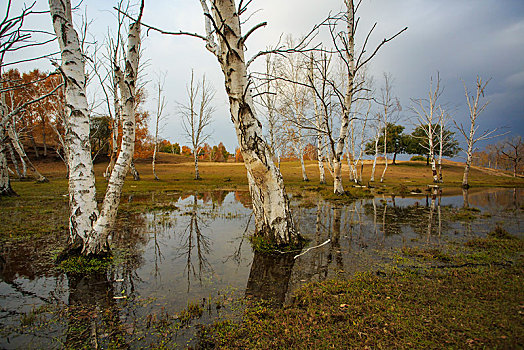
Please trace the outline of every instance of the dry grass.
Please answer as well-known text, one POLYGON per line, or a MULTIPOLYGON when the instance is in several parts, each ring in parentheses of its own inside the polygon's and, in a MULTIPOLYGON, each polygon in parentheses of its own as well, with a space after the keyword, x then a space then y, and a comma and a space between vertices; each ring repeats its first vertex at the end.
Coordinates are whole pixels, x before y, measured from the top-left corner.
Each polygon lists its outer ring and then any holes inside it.
MULTIPOLYGON (((161 180, 157 186, 164 187, 169 185, 182 189, 193 188, 198 189, 204 187, 209 188, 238 189, 247 187, 246 171, 243 163, 218 163, 203 161, 199 163, 200 174, 203 180, 194 181, 194 165, 191 158, 178 155, 160 154, 157 164, 157 174, 161 180)), ((385 164, 377 164, 375 176, 376 181, 370 185, 396 191, 399 187, 408 188, 422 188, 432 183, 431 167, 426 166, 425 162, 399 161, 397 165, 389 164, 384 183, 380 184, 379 180, 385 164)), ((281 163, 281 169, 286 185, 291 189, 295 188, 299 189, 318 188, 319 184, 319 171, 316 161, 306 161, 306 169, 310 182, 303 182, 299 161, 291 161, 281 163)), ((475 187, 497 186, 506 187, 524 187, 524 178, 512 178, 507 172, 494 172, 483 168, 473 167, 470 173, 470 186, 475 187)), ((460 187, 462 180, 464 164, 447 160, 443 166, 444 183, 442 185, 446 187, 460 187)), ((36 162, 37 166, 42 173, 52 179, 65 177, 65 168, 62 162, 36 162)), ((144 181, 153 181, 152 169, 150 160, 138 160, 135 165, 144 181)), ((372 164, 369 160, 364 166, 363 175, 363 184, 368 185, 370 177, 372 164)), ((97 178, 101 178, 107 164, 105 162, 95 164, 95 173, 97 178)), ((343 182, 347 187, 349 183, 349 167, 344 163, 343 170, 343 182)), ((333 183, 328 171, 326 169, 327 189, 333 183)), ((130 178, 127 184, 132 183, 130 178)))

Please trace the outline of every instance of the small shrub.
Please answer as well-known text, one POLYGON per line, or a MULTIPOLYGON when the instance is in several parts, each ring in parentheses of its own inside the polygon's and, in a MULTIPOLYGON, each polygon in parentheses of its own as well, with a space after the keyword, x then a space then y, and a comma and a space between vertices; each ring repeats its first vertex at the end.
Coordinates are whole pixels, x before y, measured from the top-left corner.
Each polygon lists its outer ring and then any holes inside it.
POLYGON ((412 156, 410 159, 410 161, 427 161, 427 157, 421 156, 419 155, 415 155, 417 156, 412 156))

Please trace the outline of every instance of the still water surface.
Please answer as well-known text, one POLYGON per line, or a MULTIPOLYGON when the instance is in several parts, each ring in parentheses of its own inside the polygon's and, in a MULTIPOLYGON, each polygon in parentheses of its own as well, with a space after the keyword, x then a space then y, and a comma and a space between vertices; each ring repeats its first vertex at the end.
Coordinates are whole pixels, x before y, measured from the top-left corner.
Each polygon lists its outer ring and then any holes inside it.
MULTIPOLYGON (((248 193, 220 191, 202 194, 174 195, 166 207, 143 213, 128 214, 120 218, 118 230, 113 238, 116 266, 106 273, 83 276, 62 273, 55 266, 52 259, 54 252, 65 239, 63 234, 28 241, 12 242, 1 248, 0 260, 0 348, 52 348, 75 347, 84 343, 87 347, 136 348, 165 345, 195 346, 196 325, 209 323, 222 318, 236 317, 243 297, 257 298, 270 296, 275 304, 290 302, 293 291, 305 283, 374 269, 391 258, 399 248, 409 246, 437 246, 452 240, 464 240, 477 236, 485 236, 497 223, 513 234, 522 235, 524 220, 522 213, 522 189, 484 189, 470 194, 405 197, 376 197, 342 205, 329 203, 314 195, 293 197, 294 217, 302 235, 310 240, 309 245, 300 253, 267 256, 253 253, 247 237, 254 229, 248 193), (456 213, 465 205, 481 209, 474 220, 460 219, 456 213), (188 304, 200 305, 204 312, 191 320, 182 322, 188 304)), ((130 201, 156 202, 152 195, 126 198, 130 201)))

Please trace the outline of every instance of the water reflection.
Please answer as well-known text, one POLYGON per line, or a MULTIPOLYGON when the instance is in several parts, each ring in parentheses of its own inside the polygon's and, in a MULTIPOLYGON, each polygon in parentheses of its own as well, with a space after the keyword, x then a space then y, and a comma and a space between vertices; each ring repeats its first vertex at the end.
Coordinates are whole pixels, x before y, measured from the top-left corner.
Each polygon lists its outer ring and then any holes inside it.
MULTIPOLYGON (((331 203, 314 194, 305 194, 293 203, 296 222, 302 234, 310 240, 309 249, 295 259, 293 254, 272 256, 253 254, 246 238, 253 230, 249 192, 178 193, 135 195, 128 204, 148 209, 139 211, 127 210, 119 213, 117 229, 113 236, 116 266, 105 273, 86 276, 63 274, 54 267, 52 253, 66 237, 58 235, 23 241, 13 241, 0 246, 0 348, 25 348, 76 347, 83 338, 88 347, 138 348, 150 346, 163 337, 162 333, 154 333, 143 320, 159 319, 161 315, 170 315, 171 320, 191 302, 201 305, 204 300, 227 300, 232 296, 270 299, 275 306, 286 302, 295 289, 306 283, 373 269, 386 259, 393 248, 415 245, 438 245, 445 240, 462 239, 472 235, 486 235, 498 221, 509 233, 522 234, 522 189, 454 190, 453 196, 446 196, 448 189, 433 188, 428 194, 410 198, 385 196, 358 200, 344 205, 331 203), (479 208, 473 219, 464 219, 457 216, 463 206, 479 208), (53 312, 43 310, 31 319, 28 315, 44 306, 52 306, 53 312), (307 195, 308 205, 301 205, 307 195)), ((176 342, 184 346, 190 341, 193 328, 178 330, 176 342)), ((212 322, 219 314, 210 311, 194 322, 212 322)))
POLYGON ((99 349, 102 343, 116 349, 126 349, 130 347, 125 343, 124 331, 120 322, 119 307, 116 300, 122 296, 115 296, 113 285, 108 278, 108 274, 105 270, 104 272, 86 275, 68 274, 69 300, 68 298, 67 314, 68 322, 64 346, 71 349, 86 348, 99 349))
POLYGON ((293 254, 266 254, 257 252, 254 255, 246 287, 246 296, 250 298, 266 300, 270 305, 277 306, 283 305, 287 294, 291 274, 295 261, 293 254))
MULTIPOLYGON (((211 271, 212 267, 207 258, 210 252, 210 238, 203 234, 201 228, 202 226, 208 228, 206 221, 199 215, 198 209, 197 195, 193 195, 193 204, 191 210, 185 213, 189 217, 189 221, 181 237, 181 243, 177 250, 179 253, 178 257, 184 257, 185 261, 185 271, 187 274, 187 290, 189 293, 191 282, 191 275, 197 278, 200 283, 202 283, 202 273, 211 271)), ((225 197, 220 196, 218 203, 222 204, 225 197)), ((213 200, 213 209, 215 204, 213 200)))

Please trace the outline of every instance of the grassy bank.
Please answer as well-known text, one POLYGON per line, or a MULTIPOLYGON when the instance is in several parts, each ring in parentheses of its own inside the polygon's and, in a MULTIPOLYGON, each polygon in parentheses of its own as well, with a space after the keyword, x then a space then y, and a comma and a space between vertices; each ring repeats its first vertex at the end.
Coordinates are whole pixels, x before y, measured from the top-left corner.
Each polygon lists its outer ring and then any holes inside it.
POLYGON ((524 335, 524 325, 522 321, 524 312, 523 256, 524 242, 498 229, 483 239, 478 238, 462 244, 451 244, 442 250, 428 249, 411 249, 397 252, 391 263, 377 271, 359 274, 347 280, 333 280, 310 284, 297 292, 291 305, 278 310, 263 302, 253 302, 245 311, 242 322, 223 321, 201 330, 200 335, 202 348, 245 349, 289 349, 372 348, 389 349, 436 348, 519 348, 524 335))
MULTIPOLYGON (((200 169, 202 180, 194 181, 194 164, 186 157, 161 153, 157 165, 157 171, 160 181, 155 181, 152 174, 151 165, 148 161, 137 161, 136 165, 141 175, 141 181, 134 181, 129 175, 124 185, 119 218, 128 213, 147 210, 154 206, 170 206, 174 193, 193 192, 248 190, 245 167, 243 163, 225 163, 201 162, 200 169), (150 196, 147 200, 138 201, 136 198, 150 196)), ((67 230, 68 195, 64 164, 60 162, 37 162, 37 168, 50 179, 49 183, 38 184, 31 181, 12 180, 12 186, 20 197, 0 198, 0 206, 4 219, 0 227, 0 241, 11 237, 34 236, 50 234, 67 230)), ((341 197, 332 195, 332 182, 327 173, 328 184, 319 185, 317 162, 307 160, 306 165, 310 181, 306 182, 302 181, 300 162, 294 162, 282 162, 281 168, 287 189, 291 193, 301 195, 308 192, 320 192, 324 198, 341 202, 357 197, 364 197, 373 194, 389 194, 404 195, 414 191, 424 192, 428 184, 431 184, 431 169, 422 162, 401 162, 397 165, 389 165, 384 183, 371 183, 372 190, 352 187, 349 180, 347 164, 343 167, 343 179, 348 195, 341 197)), ((472 186, 470 194, 483 187, 524 187, 524 179, 512 177, 504 173, 495 173, 485 170, 473 168, 470 177, 472 186)), ((459 187, 461 183, 463 169, 460 163, 449 162, 444 165, 444 186, 446 195, 462 193, 459 187)), ((106 163, 99 163, 94 166, 97 179, 97 196, 100 202, 103 197, 107 183, 102 175, 106 167, 106 163)), ((371 164, 365 164, 363 183, 368 184, 371 168, 371 164)), ((379 164, 376 170, 377 177, 382 171, 383 165, 379 164)))

